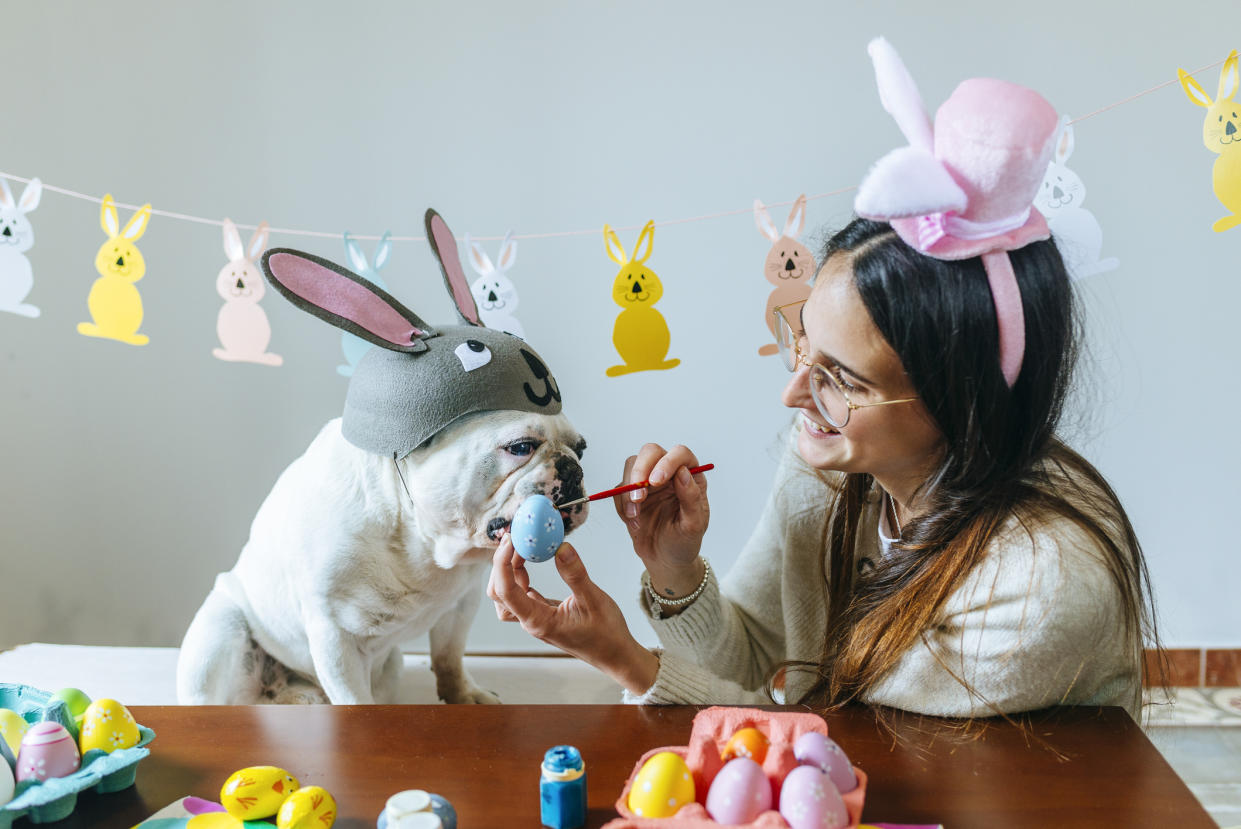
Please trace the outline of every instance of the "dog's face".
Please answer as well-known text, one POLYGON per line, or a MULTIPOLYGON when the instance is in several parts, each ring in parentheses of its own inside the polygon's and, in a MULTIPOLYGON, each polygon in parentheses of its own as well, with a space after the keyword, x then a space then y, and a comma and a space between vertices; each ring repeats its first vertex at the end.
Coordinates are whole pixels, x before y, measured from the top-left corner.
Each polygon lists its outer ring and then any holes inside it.
MULTIPOLYGON (((463 561, 487 560, 522 502, 532 494, 544 494, 558 505, 584 496, 581 458, 587 443, 563 414, 550 415, 505 410, 475 413, 460 418, 400 462, 418 513, 419 529, 436 538, 435 561, 445 569, 463 561)), ((561 512, 567 534, 582 524, 588 515, 588 504, 581 504, 561 512)))

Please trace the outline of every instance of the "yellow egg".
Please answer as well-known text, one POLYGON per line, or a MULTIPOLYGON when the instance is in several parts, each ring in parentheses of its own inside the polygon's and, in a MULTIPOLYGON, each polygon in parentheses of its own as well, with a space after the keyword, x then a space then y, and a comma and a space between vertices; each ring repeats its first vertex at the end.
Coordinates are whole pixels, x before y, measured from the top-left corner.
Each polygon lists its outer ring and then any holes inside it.
POLYGON ((721 759, 725 762, 738 757, 743 757, 751 759, 761 766, 766 756, 769 744, 767 737, 758 729, 751 727, 738 729, 730 738, 721 755, 721 759))
POLYGON ((639 817, 659 818, 672 816, 683 806, 695 801, 695 787, 689 768, 681 756, 672 752, 659 752, 645 762, 635 777, 629 793, 627 803, 629 810, 639 817))
POLYGON ((22 740, 30 725, 17 713, 9 709, 0 708, 0 735, 10 747, 14 756, 18 754, 22 740))
POLYGON ((281 829, 328 829, 334 824, 336 813, 336 804, 330 793, 318 786, 307 786, 292 793, 280 807, 277 816, 277 826, 281 829))
POLYGON ((275 815, 286 798, 300 787, 300 783, 288 772, 275 766, 258 766, 244 768, 233 773, 226 781, 220 792, 221 803, 229 814, 243 820, 257 820, 275 815))
POLYGON ((141 737, 137 724, 128 710, 119 701, 104 698, 94 701, 86 709, 82 717, 79 735, 79 746, 82 754, 93 749, 99 749, 109 753, 116 750, 131 747, 137 743, 141 737))

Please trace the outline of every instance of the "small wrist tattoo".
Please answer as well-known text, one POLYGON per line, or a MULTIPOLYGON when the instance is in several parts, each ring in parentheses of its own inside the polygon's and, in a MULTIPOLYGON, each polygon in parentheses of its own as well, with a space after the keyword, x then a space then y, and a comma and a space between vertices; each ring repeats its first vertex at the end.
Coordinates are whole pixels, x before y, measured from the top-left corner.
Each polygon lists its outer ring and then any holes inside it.
POLYGON ((670 596, 674 596, 675 592, 669 588, 665 588, 665 593, 670 596))

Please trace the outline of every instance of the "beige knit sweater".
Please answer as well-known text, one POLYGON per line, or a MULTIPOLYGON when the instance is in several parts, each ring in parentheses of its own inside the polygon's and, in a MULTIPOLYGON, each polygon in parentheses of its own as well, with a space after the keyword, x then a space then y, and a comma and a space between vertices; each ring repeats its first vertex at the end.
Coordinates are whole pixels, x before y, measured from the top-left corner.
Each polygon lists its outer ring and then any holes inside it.
MULTIPOLYGON (((1069 520, 1052 519, 1028 532, 1013 518, 993 540, 985 558, 941 609, 941 617, 864 699, 870 703, 938 716, 985 716, 1031 710, 1058 704, 1118 705, 1138 714, 1139 657, 1125 641, 1120 597, 1105 568, 1096 543, 1069 520), (971 694, 952 674, 965 679, 976 693, 971 694)), ((785 444, 771 495, 751 538, 721 585, 711 576, 702 595, 678 615, 663 619, 644 591, 640 599, 664 648, 655 684, 641 695, 625 694, 626 703, 750 704, 772 702, 761 688, 771 668, 784 660, 820 660, 826 622, 826 598, 820 574, 826 512, 832 494, 824 481, 797 455, 795 431, 785 444)), ((859 566, 882 555, 877 531, 880 497, 875 491, 863 511, 855 559, 859 566)), ((812 681, 808 671, 790 671, 785 698, 795 702, 812 681)))

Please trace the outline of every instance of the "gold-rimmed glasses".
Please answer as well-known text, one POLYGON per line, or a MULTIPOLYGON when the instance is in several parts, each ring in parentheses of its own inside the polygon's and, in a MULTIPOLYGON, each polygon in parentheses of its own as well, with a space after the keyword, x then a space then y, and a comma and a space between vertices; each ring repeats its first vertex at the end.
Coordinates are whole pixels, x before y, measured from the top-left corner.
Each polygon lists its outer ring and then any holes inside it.
POLYGON ((848 422, 853 410, 869 407, 916 401, 917 397, 861 403, 852 402, 843 380, 830 367, 811 361, 802 346, 804 335, 799 324, 795 326, 788 317, 793 316, 800 322, 800 306, 804 305, 805 300, 776 307, 773 310, 778 350, 786 368, 791 372, 796 372, 799 366, 803 365, 809 368, 808 380, 812 397, 818 410, 830 426, 837 429, 843 428, 848 422), (794 307, 797 311, 785 311, 794 307))

